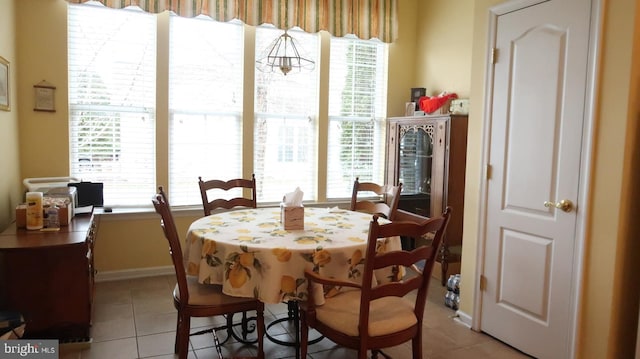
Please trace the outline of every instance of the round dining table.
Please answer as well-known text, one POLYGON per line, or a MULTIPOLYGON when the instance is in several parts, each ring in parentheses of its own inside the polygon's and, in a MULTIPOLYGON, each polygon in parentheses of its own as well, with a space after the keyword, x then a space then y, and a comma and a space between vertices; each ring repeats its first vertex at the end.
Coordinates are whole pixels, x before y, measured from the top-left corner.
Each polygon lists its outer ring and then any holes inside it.
MULTIPOLYGON (((304 300, 308 297, 307 283, 303 272, 308 268, 322 275, 340 279, 358 281, 361 277, 364 265, 369 226, 372 219, 371 214, 333 208, 304 207, 304 230, 285 230, 281 221, 281 209, 277 207, 251 209, 240 209, 217 213, 196 220, 189 226, 183 255, 188 275, 196 276, 201 284, 221 284, 226 295, 256 298, 265 303, 277 303, 304 300)), ((378 239, 377 253, 401 249, 400 237, 378 239)), ((377 270, 374 280, 381 282, 392 280, 399 273, 391 268, 377 270)), ((315 301, 322 302, 325 294, 322 287, 311 290, 315 301)), ((389 223, 386 219, 380 218, 379 223, 389 223)))

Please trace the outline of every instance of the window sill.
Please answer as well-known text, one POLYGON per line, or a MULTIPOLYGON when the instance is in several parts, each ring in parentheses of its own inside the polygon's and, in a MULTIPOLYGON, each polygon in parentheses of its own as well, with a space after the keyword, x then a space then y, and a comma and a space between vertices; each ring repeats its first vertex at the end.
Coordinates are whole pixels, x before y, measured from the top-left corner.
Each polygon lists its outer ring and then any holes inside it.
MULTIPOLYGON (((99 217, 101 221, 124 221, 154 219, 159 218, 152 206, 147 207, 142 206, 140 207, 113 207, 111 212, 106 212, 104 207, 96 207, 93 211, 94 216, 99 217)), ((202 206, 177 206, 172 208, 173 217, 202 217, 202 206)), ((332 202, 317 202, 303 203, 307 207, 339 207, 344 209, 348 209, 350 205, 350 201, 341 200, 332 202)), ((280 203, 263 203, 257 207, 278 207, 280 203)))

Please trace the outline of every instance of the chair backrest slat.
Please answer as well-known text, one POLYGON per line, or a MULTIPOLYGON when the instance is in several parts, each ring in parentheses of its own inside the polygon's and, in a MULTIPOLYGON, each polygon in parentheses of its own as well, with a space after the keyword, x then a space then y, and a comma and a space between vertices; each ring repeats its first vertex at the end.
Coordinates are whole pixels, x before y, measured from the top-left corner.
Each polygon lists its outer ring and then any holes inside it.
POLYGON ((421 258, 429 258, 434 248, 430 246, 421 246, 410 252, 406 251, 396 251, 378 254, 373 264, 374 270, 388 267, 394 265, 400 265, 406 267, 408 267, 417 262, 421 258))
POLYGON ((401 282, 391 282, 382 284, 377 287, 376 290, 371 292, 370 300, 374 300, 382 297, 393 296, 402 297, 414 290, 419 289, 422 284, 422 279, 418 277, 414 277, 405 279, 401 282))
POLYGON ((360 182, 358 177, 354 182, 350 207, 351 211, 356 211, 380 215, 390 220, 393 220, 398 207, 402 185, 401 183, 396 186, 381 185, 370 182, 360 182), (381 202, 365 199, 358 199, 359 193, 372 193, 381 197, 381 202))
POLYGON ((210 215, 212 211, 219 208, 228 209, 236 207, 240 207, 257 208, 256 185, 255 175, 250 179, 239 178, 226 181, 215 179, 204 181, 199 176, 199 185, 203 206, 205 216, 210 215), (239 188, 251 191, 251 197, 237 197, 230 199, 217 198, 211 199, 209 197, 208 191, 213 190, 218 190, 227 191, 235 188, 239 188))

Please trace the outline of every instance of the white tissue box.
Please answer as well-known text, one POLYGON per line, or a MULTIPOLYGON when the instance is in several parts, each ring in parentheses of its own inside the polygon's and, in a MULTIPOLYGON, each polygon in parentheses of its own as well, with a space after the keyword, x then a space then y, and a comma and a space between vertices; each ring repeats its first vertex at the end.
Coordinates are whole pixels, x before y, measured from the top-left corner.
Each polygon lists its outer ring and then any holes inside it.
POLYGON ((304 206, 287 206, 281 203, 281 222, 285 230, 304 230, 304 206))

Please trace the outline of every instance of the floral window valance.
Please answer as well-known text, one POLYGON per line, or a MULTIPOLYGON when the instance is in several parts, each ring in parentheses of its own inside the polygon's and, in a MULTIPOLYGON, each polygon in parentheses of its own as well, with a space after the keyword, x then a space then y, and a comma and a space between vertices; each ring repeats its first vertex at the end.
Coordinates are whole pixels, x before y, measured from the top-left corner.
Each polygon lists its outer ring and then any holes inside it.
MULTIPOLYGON (((130 6, 139 6, 142 10, 152 13, 158 13, 168 10, 180 16, 191 17, 203 14, 209 16, 215 20, 224 22, 234 19, 238 19, 248 25, 257 26, 263 24, 271 24, 280 29, 288 29, 297 26, 309 33, 313 33, 324 30, 338 37, 353 34, 361 39, 368 39, 375 38, 388 43, 393 42, 397 36, 397 0, 235 0, 97 0, 109 8, 122 8, 130 6)), ((83 3, 87 0, 66 0, 71 3, 83 3)))

